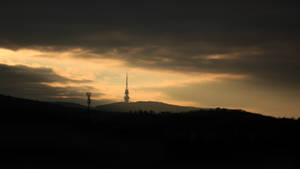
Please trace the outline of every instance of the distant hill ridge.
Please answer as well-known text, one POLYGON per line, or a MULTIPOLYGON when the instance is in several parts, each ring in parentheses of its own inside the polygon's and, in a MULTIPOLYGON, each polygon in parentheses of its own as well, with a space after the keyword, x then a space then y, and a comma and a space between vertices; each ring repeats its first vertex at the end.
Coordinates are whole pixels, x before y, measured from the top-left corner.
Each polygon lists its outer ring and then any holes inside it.
MULTIPOLYGON (((261 119, 270 118, 272 117, 259 114, 248 112, 241 110, 230 109, 222 108, 210 108, 208 109, 168 104, 160 102, 146 101, 139 101, 128 103, 120 102, 102 105, 97 106, 92 109, 94 113, 101 113, 110 114, 110 112, 122 113, 129 112, 133 112, 145 111, 150 112, 152 111, 157 113, 162 112, 178 113, 185 112, 191 112, 188 114, 197 114, 197 116, 205 118, 209 117, 226 119, 237 118, 235 119, 246 118, 259 118, 261 119)), ((49 102, 34 100, 3 95, 0 94, 0 102, 2 105, 3 110, 7 110, 14 111, 18 110, 18 116, 21 117, 33 115, 46 115, 46 114, 50 116, 55 115, 61 116, 62 115, 70 115, 75 113, 86 114, 86 106, 74 103, 66 102, 49 102), (32 112, 42 112, 44 112, 36 114, 32 112), (32 113, 26 114, 24 112, 30 112, 32 113), (65 112, 63 113, 57 113, 59 112, 65 112)))
POLYGON ((77 103, 67 102, 52 102, 54 103, 62 106, 76 108, 80 108, 83 109, 88 107, 77 103))
POLYGON ((129 102, 131 103, 120 102, 108 104, 97 106, 95 108, 96 110, 108 112, 127 112, 146 111, 152 111, 157 113, 162 112, 170 112, 174 113, 185 112, 196 110, 199 110, 200 108, 185 106, 183 106, 168 104, 162 102, 146 101, 138 101, 136 102, 129 102))

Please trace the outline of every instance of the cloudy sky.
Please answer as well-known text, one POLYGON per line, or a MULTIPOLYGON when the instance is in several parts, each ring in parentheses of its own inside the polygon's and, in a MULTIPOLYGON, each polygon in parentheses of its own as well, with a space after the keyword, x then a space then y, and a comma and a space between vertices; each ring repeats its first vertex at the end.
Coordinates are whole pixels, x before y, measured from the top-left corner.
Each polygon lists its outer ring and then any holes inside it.
POLYGON ((81 103, 85 103, 85 92, 89 91, 93 93, 94 104, 101 104, 123 100, 126 71, 129 75, 131 101, 146 100, 161 101, 174 104, 204 107, 217 107, 238 108, 274 116, 300 117, 300 24, 299 20, 300 8, 298 1, 248 1, 219 0, 189 1, 157 1, 153 0, 149 1, 138 0, 134 1, 109 0, 105 1, 29 1, 19 2, 1 2, 0 17, 1 21, 0 32, 0 94, 42 100, 72 101, 81 103))

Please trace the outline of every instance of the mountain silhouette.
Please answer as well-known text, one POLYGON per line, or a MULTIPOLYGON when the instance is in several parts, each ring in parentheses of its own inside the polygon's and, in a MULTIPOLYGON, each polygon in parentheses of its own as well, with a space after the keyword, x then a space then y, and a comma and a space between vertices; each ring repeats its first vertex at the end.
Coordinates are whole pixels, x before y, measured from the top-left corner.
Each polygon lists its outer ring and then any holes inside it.
POLYGON ((186 112, 194 110, 198 110, 199 108, 184 106, 173 105, 160 102, 146 101, 139 101, 137 102, 129 102, 131 103, 120 102, 108 104, 97 106, 94 108, 97 110, 107 112, 133 112, 144 111, 160 113, 161 112, 171 112, 173 113, 186 112))
POLYGON ((86 109, 88 107, 77 103, 67 102, 52 102, 54 103, 62 106, 76 108, 86 109))
MULTIPOLYGON (((300 163, 297 155, 300 151, 299 145, 300 137, 298 133, 300 129, 300 120, 281 118, 276 118, 248 112, 241 110, 233 110, 220 108, 212 109, 198 109, 183 113, 157 113, 141 111, 128 113, 111 113, 94 108, 89 114, 85 108, 71 107, 55 103, 30 100, 0 95, 1 110, 0 121, 1 126, 0 145, 1 152, 6 155, 0 164, 0 168, 122 168, 126 167, 151 169, 156 168, 228 168, 268 168, 277 169, 286 168, 297 169, 300 163)), ((138 105, 148 104, 143 102, 138 105)), ((153 103, 158 105, 162 103, 153 103)))

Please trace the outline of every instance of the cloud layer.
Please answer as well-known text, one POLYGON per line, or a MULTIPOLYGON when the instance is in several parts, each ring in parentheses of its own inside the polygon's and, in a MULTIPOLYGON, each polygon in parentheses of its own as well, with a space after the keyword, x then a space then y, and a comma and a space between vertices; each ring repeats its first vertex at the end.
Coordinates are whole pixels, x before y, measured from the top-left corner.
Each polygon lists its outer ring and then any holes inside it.
MULTIPOLYGON (((87 85, 79 86, 68 86, 68 85, 61 87, 50 84, 56 83, 61 84, 75 83, 79 84, 88 82, 90 81, 84 80, 74 80, 63 77, 55 73, 52 69, 48 68, 33 68, 25 66, 20 65, 16 66, 12 66, 0 64, 0 82, 1 84, 0 89, 0 93, 2 94, 28 98, 40 100, 61 100, 65 99, 69 100, 76 100, 76 102, 83 103, 83 99, 85 102, 85 93, 88 91, 94 91, 93 87, 87 85)), ((96 96, 101 95, 100 93, 92 93, 96 96)))
POLYGON ((126 61, 130 66, 134 66, 152 69, 162 69, 191 72, 249 74, 270 83, 277 82, 282 84, 299 86, 300 80, 297 76, 299 72, 299 55, 300 25, 297 19, 299 13, 298 4, 294 2, 254 1, 225 1, 208 1, 194 2, 168 1, 161 2, 157 1, 133 1, 129 2, 117 1, 93 1, 85 2, 75 1, 71 3, 58 1, 40 2, 28 2, 21 4, 14 4, 14 8, 10 8, 12 4, 4 4, 2 12, 4 18, 0 33, 0 46, 16 49, 21 48, 35 48, 47 50, 64 50, 72 48, 83 48, 91 54, 81 55, 87 58, 108 57, 126 61))

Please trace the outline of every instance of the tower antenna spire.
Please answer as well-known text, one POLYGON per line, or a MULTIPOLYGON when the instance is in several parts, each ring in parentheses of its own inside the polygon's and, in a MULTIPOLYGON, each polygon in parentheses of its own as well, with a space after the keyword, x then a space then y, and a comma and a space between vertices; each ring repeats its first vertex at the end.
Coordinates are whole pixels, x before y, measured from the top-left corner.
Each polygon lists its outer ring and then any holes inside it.
POLYGON ((126 89, 128 89, 128 73, 126 73, 126 89))
POLYGON ((129 96, 128 83, 128 73, 126 73, 126 86, 124 100, 125 103, 129 103, 129 96))

